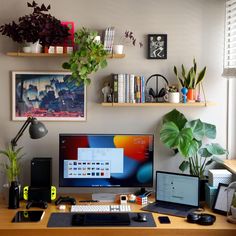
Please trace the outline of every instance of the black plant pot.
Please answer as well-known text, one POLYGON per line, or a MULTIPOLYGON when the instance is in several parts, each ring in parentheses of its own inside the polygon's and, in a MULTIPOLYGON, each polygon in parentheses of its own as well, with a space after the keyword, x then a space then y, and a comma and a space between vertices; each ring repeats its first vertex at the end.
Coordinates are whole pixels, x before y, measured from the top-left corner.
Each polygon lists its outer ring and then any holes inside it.
POLYGON ((205 201, 205 184, 208 183, 208 179, 200 179, 200 191, 199 189, 200 193, 200 201, 205 201))

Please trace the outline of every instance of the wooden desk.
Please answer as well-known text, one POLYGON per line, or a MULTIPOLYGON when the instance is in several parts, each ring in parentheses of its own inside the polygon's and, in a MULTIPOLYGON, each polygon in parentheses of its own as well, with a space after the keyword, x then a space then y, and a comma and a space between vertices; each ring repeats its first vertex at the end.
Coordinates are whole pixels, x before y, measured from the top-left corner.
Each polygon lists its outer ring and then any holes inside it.
MULTIPOLYGON (((218 236, 236 236, 236 224, 231 224, 226 221, 226 217, 216 214, 216 222, 211 226, 202 226, 195 224, 188 224, 184 218, 169 216, 172 224, 160 224, 156 218, 161 214, 153 213, 153 214, 157 227, 148 228, 132 227, 93 227, 75 228, 71 227, 63 228, 47 228, 48 221, 52 212, 60 212, 56 208, 54 204, 49 204, 49 208, 45 210, 45 215, 41 222, 35 223, 11 223, 12 219, 18 210, 25 210, 25 203, 23 202, 20 209, 14 210, 9 210, 5 204, 1 203, 0 206, 0 236, 36 236, 40 235, 51 236, 53 235, 58 236, 105 236, 150 236, 168 236, 172 235, 181 236, 218 236)), ((132 211, 136 212, 140 211, 141 206, 136 204, 131 204, 132 211)), ((31 210, 38 210, 38 208, 31 208, 31 210)), ((85 200, 85 196, 79 198, 85 200)), ((70 211, 68 206, 66 211, 70 211)))

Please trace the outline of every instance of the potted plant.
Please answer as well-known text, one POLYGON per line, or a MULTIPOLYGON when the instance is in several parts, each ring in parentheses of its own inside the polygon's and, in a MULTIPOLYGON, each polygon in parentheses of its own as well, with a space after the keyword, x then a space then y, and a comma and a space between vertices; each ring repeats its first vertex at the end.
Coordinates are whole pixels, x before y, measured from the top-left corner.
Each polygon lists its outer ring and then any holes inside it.
POLYGON ((74 36, 75 46, 75 51, 71 54, 68 62, 64 62, 62 66, 65 69, 69 69, 72 73, 70 79, 75 81, 79 87, 80 83, 81 84, 89 85, 91 81, 88 77, 92 72, 96 72, 100 67, 103 68, 107 66, 106 57, 107 59, 107 53, 104 49, 103 44, 95 40, 96 36, 97 36, 97 32, 88 30, 89 29, 83 28, 76 32, 74 36))
POLYGON ((184 159, 179 168, 182 172, 188 169, 191 175, 199 176, 202 180, 205 176, 204 172, 207 166, 211 164, 216 156, 227 154, 227 151, 217 143, 207 142, 205 141, 216 138, 216 127, 215 125, 203 122, 199 119, 188 121, 184 115, 175 109, 163 116, 163 121, 162 126, 160 132, 160 138, 163 144, 167 145, 166 146, 179 152, 184 159))
MULTIPOLYGON (((136 37, 135 37, 133 32, 131 31, 126 30, 124 34, 124 35, 121 36, 118 42, 118 43, 113 45, 113 53, 116 54, 121 54, 123 53, 124 45, 131 45, 136 46, 137 42, 137 41, 136 37)), ((142 48, 143 44, 142 42, 138 42, 140 48, 141 46, 142 48)))
POLYGON ((23 154, 20 154, 22 147, 17 149, 15 151, 11 145, 5 150, 0 150, 0 155, 1 155, 7 158, 7 162, 3 164, 2 165, 6 172, 7 180, 8 178, 8 183, 10 183, 13 181, 17 181, 19 180, 20 168, 20 159, 22 158, 23 154))
POLYGON ((193 59, 193 65, 189 70, 187 73, 185 66, 182 63, 181 70, 182 68, 181 77, 178 73, 177 67, 175 65, 174 68, 174 72, 176 76, 182 87, 187 88, 188 90, 187 95, 188 101, 195 101, 195 90, 198 84, 199 85, 201 83, 204 78, 206 71, 206 67, 204 67, 198 74, 197 71, 197 64, 195 59, 193 59))
MULTIPOLYGON (((40 7, 34 0, 32 3, 33 4, 27 3, 28 8, 33 8, 33 13, 23 16, 18 19, 18 24, 14 20, 10 23, 6 24, 0 26, 0 33, 9 37, 14 41, 20 43, 35 43, 39 44, 44 47, 48 47, 52 45, 59 45, 63 43, 65 39, 69 36, 69 28, 66 26, 61 24, 61 21, 57 19, 53 16, 47 13, 51 9, 50 4, 46 7, 43 3, 40 7)), ((28 47, 27 52, 32 52, 28 47)), ((38 52, 37 50, 34 52, 38 52)))
POLYGON ((216 138, 216 127, 215 125, 203 122, 199 119, 188 121, 184 115, 175 109, 163 116, 163 121, 160 132, 160 139, 164 145, 174 150, 175 153, 180 153, 184 160, 182 162, 178 168, 183 172, 188 169, 190 174, 197 176, 201 179, 200 186, 200 200, 204 200, 205 193, 204 191, 204 187, 206 180, 205 173, 206 167, 212 163, 217 156, 224 155, 228 152, 217 143, 207 142, 208 141, 216 138))
POLYGON ((17 149, 15 151, 11 145, 5 150, 0 150, 0 156, 7 158, 7 160, 6 162, 1 164, 3 168, 5 171, 8 183, 7 183, 3 185, 4 191, 4 198, 8 201, 9 188, 12 182, 17 181, 17 182, 19 181, 20 169, 20 161, 23 155, 24 154, 20 154, 22 147, 17 149))
POLYGON ((166 93, 167 92, 164 96, 164 100, 167 102, 174 103, 179 103, 180 101, 180 95, 178 89, 175 85, 170 85, 172 86, 168 86, 166 89, 166 93))

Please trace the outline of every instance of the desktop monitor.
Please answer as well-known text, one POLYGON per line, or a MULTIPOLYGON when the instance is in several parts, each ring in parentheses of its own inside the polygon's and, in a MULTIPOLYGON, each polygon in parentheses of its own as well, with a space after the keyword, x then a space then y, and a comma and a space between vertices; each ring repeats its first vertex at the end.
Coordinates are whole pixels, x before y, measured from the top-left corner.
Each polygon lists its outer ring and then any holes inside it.
POLYGON ((99 134, 60 134, 59 141, 59 186, 62 187, 139 187, 144 188, 153 186, 153 170, 154 148, 154 138, 152 134, 99 134))

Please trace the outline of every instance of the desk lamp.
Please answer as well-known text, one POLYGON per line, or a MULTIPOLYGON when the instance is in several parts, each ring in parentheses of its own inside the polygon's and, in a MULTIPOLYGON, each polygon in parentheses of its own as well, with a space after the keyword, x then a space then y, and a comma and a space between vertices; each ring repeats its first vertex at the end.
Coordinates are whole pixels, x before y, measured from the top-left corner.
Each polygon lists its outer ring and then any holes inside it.
POLYGON ((33 139, 38 139, 44 137, 48 132, 48 131, 44 124, 36 119, 37 118, 32 117, 28 117, 26 121, 21 128, 15 137, 11 140, 11 144, 13 149, 17 146, 17 143, 20 138, 23 134, 27 127, 30 125, 29 130, 30 137, 33 139))

